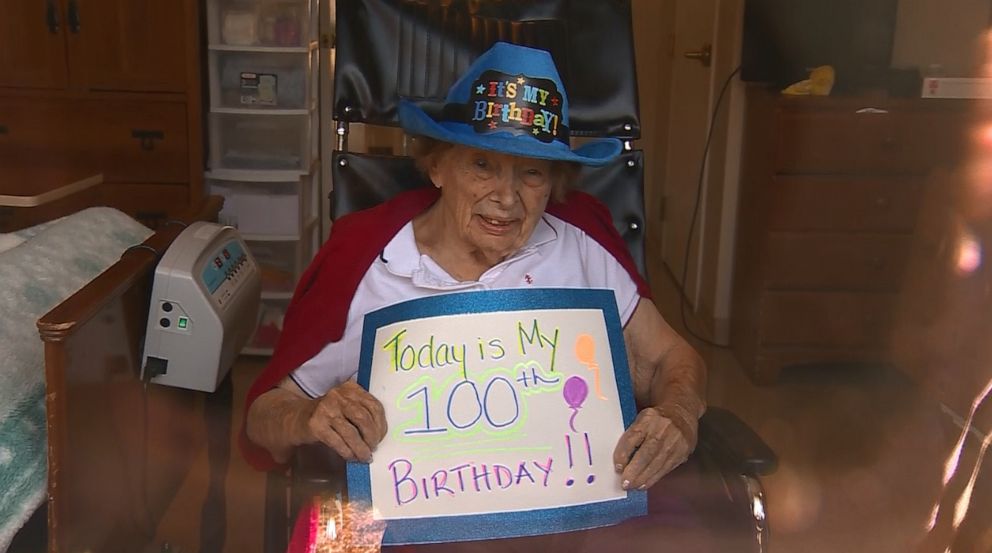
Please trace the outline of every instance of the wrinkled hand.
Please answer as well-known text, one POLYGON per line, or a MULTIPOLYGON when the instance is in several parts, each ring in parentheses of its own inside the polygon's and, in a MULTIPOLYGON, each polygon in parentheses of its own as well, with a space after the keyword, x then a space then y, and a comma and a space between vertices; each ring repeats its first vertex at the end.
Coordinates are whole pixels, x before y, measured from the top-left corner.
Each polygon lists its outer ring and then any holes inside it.
POLYGON ((634 422, 620 438, 613 457, 616 470, 622 474, 622 488, 627 489, 646 489, 651 487, 663 476, 687 460, 695 445, 695 435, 687 437, 672 421, 661 413, 657 408, 651 407, 641 411, 634 422))
POLYGON ((331 389, 326 395, 315 401, 315 405, 306 422, 308 431, 315 441, 322 442, 333 449, 346 460, 355 461, 372 462, 372 452, 386 435, 387 429, 384 410, 381 403, 358 384, 352 381, 347 381, 331 389))

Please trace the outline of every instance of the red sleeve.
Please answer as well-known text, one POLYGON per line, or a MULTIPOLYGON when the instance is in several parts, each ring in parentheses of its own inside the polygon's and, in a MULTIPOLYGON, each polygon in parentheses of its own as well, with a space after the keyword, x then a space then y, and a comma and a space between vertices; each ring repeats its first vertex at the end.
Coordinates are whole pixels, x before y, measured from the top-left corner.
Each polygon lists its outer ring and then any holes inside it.
POLYGON ((635 283, 640 296, 647 299, 652 299, 651 290, 646 280, 638 271, 636 263, 631 255, 626 243, 614 226, 612 217, 608 208, 596 198, 584 192, 572 191, 563 203, 548 204, 547 212, 583 230, 612 255, 624 267, 635 283))

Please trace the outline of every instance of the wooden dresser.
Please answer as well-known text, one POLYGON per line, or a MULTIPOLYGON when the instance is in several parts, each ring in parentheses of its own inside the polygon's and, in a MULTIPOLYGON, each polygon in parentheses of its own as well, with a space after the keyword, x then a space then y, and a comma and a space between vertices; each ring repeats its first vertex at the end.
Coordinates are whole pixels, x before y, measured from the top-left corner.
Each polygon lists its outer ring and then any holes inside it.
POLYGON ((791 365, 885 361, 893 314, 911 245, 921 198, 930 173, 940 165, 952 165, 965 155, 967 106, 964 102, 884 98, 789 98, 758 87, 749 88, 739 206, 730 343, 738 359, 755 382, 774 382, 783 368, 791 365))
MULTIPOLYGON (((200 3, 196 0, 0 0, 0 123, 0 195, 6 185, 23 189, 34 184, 11 181, 28 168, 41 166, 78 167, 105 176, 100 189, 102 203, 122 209, 151 226, 182 213, 201 200, 203 175, 200 3)), ((37 183, 42 190, 51 186, 47 183, 37 183)))

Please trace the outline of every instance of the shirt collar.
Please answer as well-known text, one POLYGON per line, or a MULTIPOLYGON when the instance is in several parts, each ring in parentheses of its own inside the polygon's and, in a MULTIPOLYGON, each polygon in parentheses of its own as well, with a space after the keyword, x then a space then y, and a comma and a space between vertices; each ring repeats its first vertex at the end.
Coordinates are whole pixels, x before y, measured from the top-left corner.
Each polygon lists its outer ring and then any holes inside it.
MULTIPOLYGON (((383 250, 376 263, 381 263, 392 275, 413 279, 415 284, 432 287, 459 288, 474 286, 474 282, 457 282, 428 256, 420 254, 411 221, 404 225, 383 250)), ((506 265, 533 254, 541 247, 556 240, 558 236, 558 231, 553 224, 551 215, 544 215, 535 228, 527 242, 522 248, 494 267, 489 271, 500 270, 506 265)))

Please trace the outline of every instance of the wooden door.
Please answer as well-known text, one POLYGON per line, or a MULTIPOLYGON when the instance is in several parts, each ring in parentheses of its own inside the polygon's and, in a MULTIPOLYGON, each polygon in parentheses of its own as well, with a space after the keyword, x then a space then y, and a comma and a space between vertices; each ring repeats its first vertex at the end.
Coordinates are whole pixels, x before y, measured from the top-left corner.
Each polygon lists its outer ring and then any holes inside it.
POLYGON ((67 85, 67 73, 64 31, 64 22, 58 0, 0 0, 0 87, 40 88, 44 89, 63 88, 67 85))
POLYGON ((90 90, 181 92, 185 91, 186 33, 197 31, 187 29, 185 10, 192 9, 187 0, 66 0, 66 7, 71 79, 75 87, 90 90))
POLYGON ((708 124, 711 100, 712 70, 699 61, 685 57, 685 53, 701 51, 707 46, 712 50, 714 39, 714 18, 717 0, 680 0, 676 3, 674 48, 673 55, 670 104, 668 115, 667 165, 664 183, 664 218, 662 236, 662 258, 676 280, 684 287, 688 298, 693 301, 697 279, 696 266, 700 236, 698 216, 687 269, 685 255, 699 184, 699 174, 708 124))

